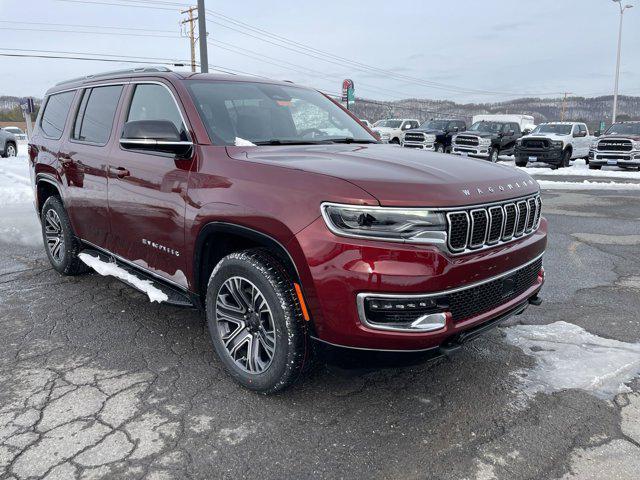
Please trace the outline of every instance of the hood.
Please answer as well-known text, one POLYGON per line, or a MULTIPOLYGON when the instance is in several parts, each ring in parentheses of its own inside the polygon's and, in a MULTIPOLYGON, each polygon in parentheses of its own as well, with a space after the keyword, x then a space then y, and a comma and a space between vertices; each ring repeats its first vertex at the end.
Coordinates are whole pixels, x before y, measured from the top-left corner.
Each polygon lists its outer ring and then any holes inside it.
POLYGON ((398 130, 398 128, 384 127, 374 127, 373 130, 382 133, 389 133, 393 131, 398 130))
POLYGON ((570 134, 569 134, 547 133, 542 133, 544 134, 531 134, 521 137, 524 139, 532 138, 549 139, 563 139, 572 135, 570 134))
POLYGON ((416 128, 418 129, 413 129, 406 131, 409 132, 416 132, 428 134, 441 135, 445 133, 443 130, 429 129, 424 129, 416 128))
POLYGON ((358 186, 376 198, 383 206, 422 206, 443 207, 468 205, 505 200, 537 192, 539 188, 536 182, 526 173, 508 166, 496 164, 482 160, 403 148, 381 144, 353 145, 342 144, 336 145, 288 146, 227 147, 229 156, 237 159, 270 164, 340 178, 358 186))
POLYGON ((640 135, 635 135, 615 134, 610 134, 606 135, 602 135, 598 137, 597 136, 597 140, 608 139, 629 139, 635 141, 640 141, 640 135))

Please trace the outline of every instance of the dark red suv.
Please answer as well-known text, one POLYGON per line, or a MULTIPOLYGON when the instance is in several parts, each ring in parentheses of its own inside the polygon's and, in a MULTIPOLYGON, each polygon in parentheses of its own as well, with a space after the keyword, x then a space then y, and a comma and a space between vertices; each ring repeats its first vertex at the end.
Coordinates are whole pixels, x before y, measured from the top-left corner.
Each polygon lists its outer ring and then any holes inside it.
POLYGON ((316 343, 359 350, 445 353, 503 319, 537 302, 543 280, 542 257, 546 244, 546 221, 542 218, 538 184, 521 171, 483 161, 380 144, 357 118, 320 92, 288 83, 253 78, 171 72, 160 67, 86 77, 58 84, 47 93, 29 149, 38 208, 49 259, 58 273, 75 275, 98 263, 139 289, 152 285, 156 299, 179 305, 204 308, 215 350, 231 375, 244 386, 260 392, 275 392, 292 383, 304 369, 316 343))

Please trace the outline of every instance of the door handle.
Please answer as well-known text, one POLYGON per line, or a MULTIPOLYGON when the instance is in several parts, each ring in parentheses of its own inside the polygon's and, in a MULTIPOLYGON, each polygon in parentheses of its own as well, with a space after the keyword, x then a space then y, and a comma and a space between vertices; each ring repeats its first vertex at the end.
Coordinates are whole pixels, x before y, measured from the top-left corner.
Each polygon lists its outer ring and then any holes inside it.
POLYGON ((117 167, 109 166, 109 171, 110 173, 118 178, 122 178, 126 177, 130 175, 129 171, 123 167, 117 167))

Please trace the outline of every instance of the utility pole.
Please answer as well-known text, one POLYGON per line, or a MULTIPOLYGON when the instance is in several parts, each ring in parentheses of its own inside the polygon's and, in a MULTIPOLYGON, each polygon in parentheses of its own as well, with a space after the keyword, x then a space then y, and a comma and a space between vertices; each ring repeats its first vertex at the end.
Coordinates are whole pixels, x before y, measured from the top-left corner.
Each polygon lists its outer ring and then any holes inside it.
POLYGON ((566 104, 567 100, 567 96, 570 94, 572 94, 572 92, 565 92, 564 95, 562 104, 561 115, 561 121, 564 121, 565 119, 566 104))
POLYGON ((207 36, 206 26, 205 7, 204 0, 197 0, 198 20, 199 41, 200 59, 200 69, 202 73, 208 73, 209 70, 208 65, 207 36))
POLYGON ((195 28, 194 21, 198 18, 193 16, 193 12, 197 10, 197 7, 191 7, 187 9, 180 12, 182 14, 188 14, 188 18, 180 22, 182 26, 183 25, 189 23, 189 32, 188 34, 190 42, 191 66, 191 71, 196 73, 195 48, 196 39, 195 34, 195 28))
POLYGON ((624 12, 628 9, 634 6, 629 4, 623 6, 621 0, 612 0, 619 5, 620 13, 617 54, 616 71, 615 75, 614 96, 613 106, 612 123, 616 123, 618 93, 619 77, 621 50, 622 31, 623 19, 624 12))

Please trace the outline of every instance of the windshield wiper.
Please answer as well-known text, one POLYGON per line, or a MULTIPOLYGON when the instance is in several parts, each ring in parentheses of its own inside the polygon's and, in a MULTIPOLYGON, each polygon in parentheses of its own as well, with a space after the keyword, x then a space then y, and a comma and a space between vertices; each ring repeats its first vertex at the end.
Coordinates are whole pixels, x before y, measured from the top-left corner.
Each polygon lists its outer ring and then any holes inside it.
POLYGON ((327 142, 335 143, 339 143, 352 144, 352 143, 359 144, 367 144, 378 143, 377 141, 364 139, 355 139, 351 137, 346 137, 344 138, 335 138, 327 139, 327 142))

